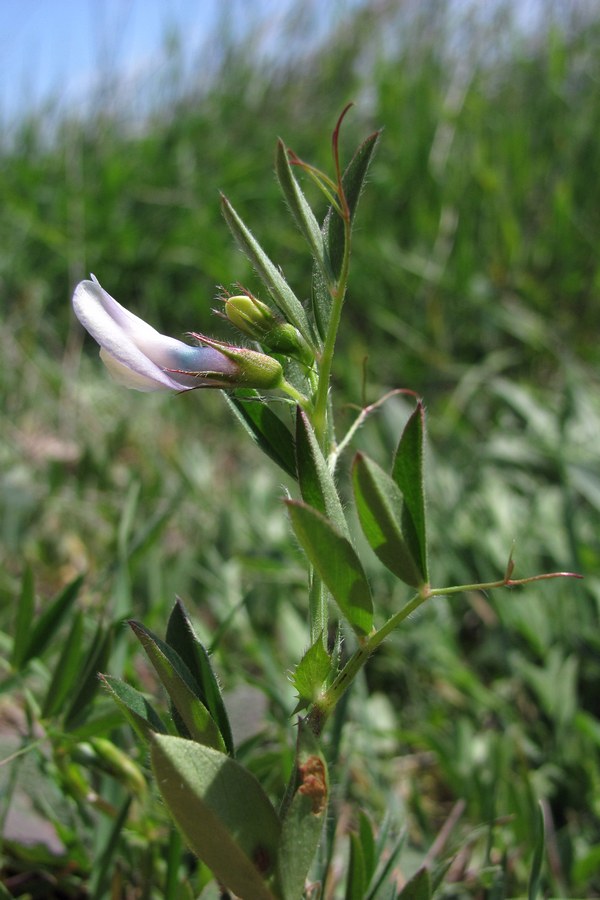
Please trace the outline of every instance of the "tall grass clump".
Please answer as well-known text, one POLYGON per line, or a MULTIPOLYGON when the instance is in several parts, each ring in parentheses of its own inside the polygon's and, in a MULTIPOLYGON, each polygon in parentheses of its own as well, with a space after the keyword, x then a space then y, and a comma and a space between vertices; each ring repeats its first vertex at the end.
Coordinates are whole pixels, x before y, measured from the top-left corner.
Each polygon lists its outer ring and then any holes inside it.
MULTIPOLYGON (((427 413, 426 472, 427 545, 435 585, 467 585, 461 594, 435 596, 388 636, 336 706, 320 747, 333 780, 327 820, 310 879, 329 897, 600 897, 599 515, 600 509, 598 350, 599 268, 600 19, 592 6, 548 7, 536 22, 519 23, 515 7, 498 4, 491 13, 446 2, 365 4, 348 5, 319 38, 312 8, 283 23, 281 51, 264 21, 234 39, 223 29, 197 67, 185 68, 179 39, 172 38, 160 83, 123 86, 114 78, 83 116, 49 105, 13 124, 1 140, 0 375, 0 897, 218 897, 209 872, 173 829, 150 773, 148 748, 139 743, 96 676, 104 672, 126 708, 135 690, 167 722, 172 711, 155 670, 136 648, 126 620, 163 639, 178 595, 218 676, 240 767, 254 776, 269 801, 281 797, 298 761, 292 725, 300 679, 281 679, 318 641, 308 625, 301 522, 293 532, 281 509, 282 492, 299 500, 294 472, 276 468, 233 422, 220 392, 139 397, 102 377, 66 302, 90 269, 132 311, 177 338, 189 330, 232 340, 221 296, 249 292, 269 299, 250 262, 227 237, 217 195, 225 194, 309 311, 315 271, 273 176, 275 136, 319 170, 332 174, 329 132, 348 100, 356 103, 338 138, 345 165, 364 135, 383 129, 356 212, 349 280, 331 382, 339 439, 368 405, 398 386, 422 396, 427 413), (578 572, 586 577, 500 590, 483 589, 513 569, 516 577, 536 572, 578 572)), ((335 488, 381 624, 411 595, 371 550, 355 513, 350 453, 340 455, 335 488)), ((374 409, 352 437, 361 459, 391 460, 415 407, 411 394, 396 394, 374 409)), ((332 625, 326 649, 343 669, 356 649, 351 612, 341 641, 332 625)), ((330 202, 300 167, 294 174, 321 223, 330 202)), ((269 407, 298 442, 310 440, 280 399, 269 407)), ((249 423, 261 438, 253 405, 234 393, 249 423)), ((289 380, 312 403, 298 361, 289 380)), ((318 413, 311 427, 326 447, 318 413)))

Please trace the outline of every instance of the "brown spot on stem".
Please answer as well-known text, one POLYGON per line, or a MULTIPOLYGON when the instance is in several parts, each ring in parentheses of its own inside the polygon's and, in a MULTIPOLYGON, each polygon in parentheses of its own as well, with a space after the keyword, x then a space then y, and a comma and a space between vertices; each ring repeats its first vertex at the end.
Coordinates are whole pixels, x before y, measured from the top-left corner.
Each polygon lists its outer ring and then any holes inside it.
POLYGON ((301 782, 298 791, 311 799, 312 803, 312 812, 316 815, 322 813, 326 807, 327 799, 327 788, 325 767, 321 758, 315 755, 309 757, 304 764, 300 765, 298 770, 301 782))

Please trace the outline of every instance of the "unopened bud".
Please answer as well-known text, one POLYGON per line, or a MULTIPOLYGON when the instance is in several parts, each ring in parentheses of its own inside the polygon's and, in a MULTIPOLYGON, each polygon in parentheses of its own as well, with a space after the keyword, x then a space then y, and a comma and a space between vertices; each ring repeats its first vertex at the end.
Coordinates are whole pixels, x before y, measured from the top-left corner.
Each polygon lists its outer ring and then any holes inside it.
POLYGON ((308 364, 312 361, 312 354, 296 328, 275 315, 270 307, 251 295, 240 295, 227 298, 225 302, 225 311, 228 318, 237 329, 251 337, 273 352, 296 358, 308 364))
POLYGON ((242 387, 269 390, 278 388, 283 380, 283 368, 277 360, 265 354, 250 349, 237 347, 196 333, 190 333, 201 343, 214 349, 231 363, 230 371, 224 372, 218 372, 206 371, 198 372, 186 370, 185 374, 198 377, 200 387, 209 382, 211 386, 220 386, 224 388, 242 387))

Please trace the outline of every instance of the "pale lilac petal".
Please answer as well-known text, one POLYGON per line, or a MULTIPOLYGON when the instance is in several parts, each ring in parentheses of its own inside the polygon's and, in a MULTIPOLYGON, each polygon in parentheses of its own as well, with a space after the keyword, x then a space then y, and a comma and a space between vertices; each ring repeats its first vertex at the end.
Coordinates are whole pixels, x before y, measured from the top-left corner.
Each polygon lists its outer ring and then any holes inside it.
POLYGON ((223 354, 212 348, 191 346, 180 341, 161 334, 141 319, 128 311, 106 292, 94 277, 94 281, 83 281, 76 287, 73 297, 73 308, 80 322, 101 347, 103 360, 113 375, 120 381, 135 389, 147 391, 164 389, 183 390, 203 385, 202 378, 164 371, 168 369, 179 369, 197 372, 215 371, 234 375, 238 367, 223 354))

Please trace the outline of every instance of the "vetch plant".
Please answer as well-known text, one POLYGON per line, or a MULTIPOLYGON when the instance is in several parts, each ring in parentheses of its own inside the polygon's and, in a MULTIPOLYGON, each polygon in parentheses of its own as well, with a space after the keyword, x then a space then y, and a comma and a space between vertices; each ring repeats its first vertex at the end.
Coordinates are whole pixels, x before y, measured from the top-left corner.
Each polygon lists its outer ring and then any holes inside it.
MULTIPOLYGON (((292 530, 306 557, 308 648, 291 675, 298 699, 289 721, 296 734, 295 761, 284 796, 272 799, 247 767, 237 761, 228 714, 208 652, 196 636, 190 618, 179 600, 174 606, 163 639, 138 622, 129 623, 171 699, 171 717, 161 716, 141 693, 120 679, 104 674, 103 683, 149 750, 157 787, 184 840, 226 889, 244 900, 299 900, 309 892, 308 877, 323 833, 334 770, 329 773, 323 731, 342 697, 380 643, 420 605, 436 596, 522 584, 572 573, 550 573, 514 579, 511 557, 502 577, 487 584, 432 586, 436 568, 428 560, 424 482, 425 410, 419 398, 399 438, 392 460, 385 466, 358 452, 351 465, 351 485, 358 520, 367 541, 382 565, 410 589, 406 602, 384 622, 379 621, 369 582, 335 478, 340 459, 369 414, 388 398, 389 394, 361 411, 345 435, 337 435, 331 384, 336 344, 349 277, 352 229, 362 187, 380 134, 371 134, 359 147, 343 173, 337 143, 345 109, 333 133, 333 178, 302 161, 279 140, 276 155, 276 171, 287 205, 313 256, 312 301, 309 308, 303 304, 227 199, 221 201, 228 228, 264 283, 269 298, 261 301, 248 291, 223 296, 223 315, 254 347, 236 346, 192 333, 198 347, 161 335, 110 297, 96 279, 78 284, 72 300, 77 317, 101 346, 102 357, 113 374, 134 389, 188 391, 197 387, 225 388, 230 406, 260 448, 290 476, 297 488, 285 501, 292 530), (320 225, 294 174, 294 168, 311 177, 330 205, 320 225), (342 629, 354 636, 347 652, 341 641, 342 629)), ((374 834, 363 816, 360 839, 354 842, 346 879, 346 897, 373 897, 383 888, 393 859, 378 865, 374 834)), ((431 896, 430 877, 424 868, 404 891, 388 884, 385 896, 431 896)))

